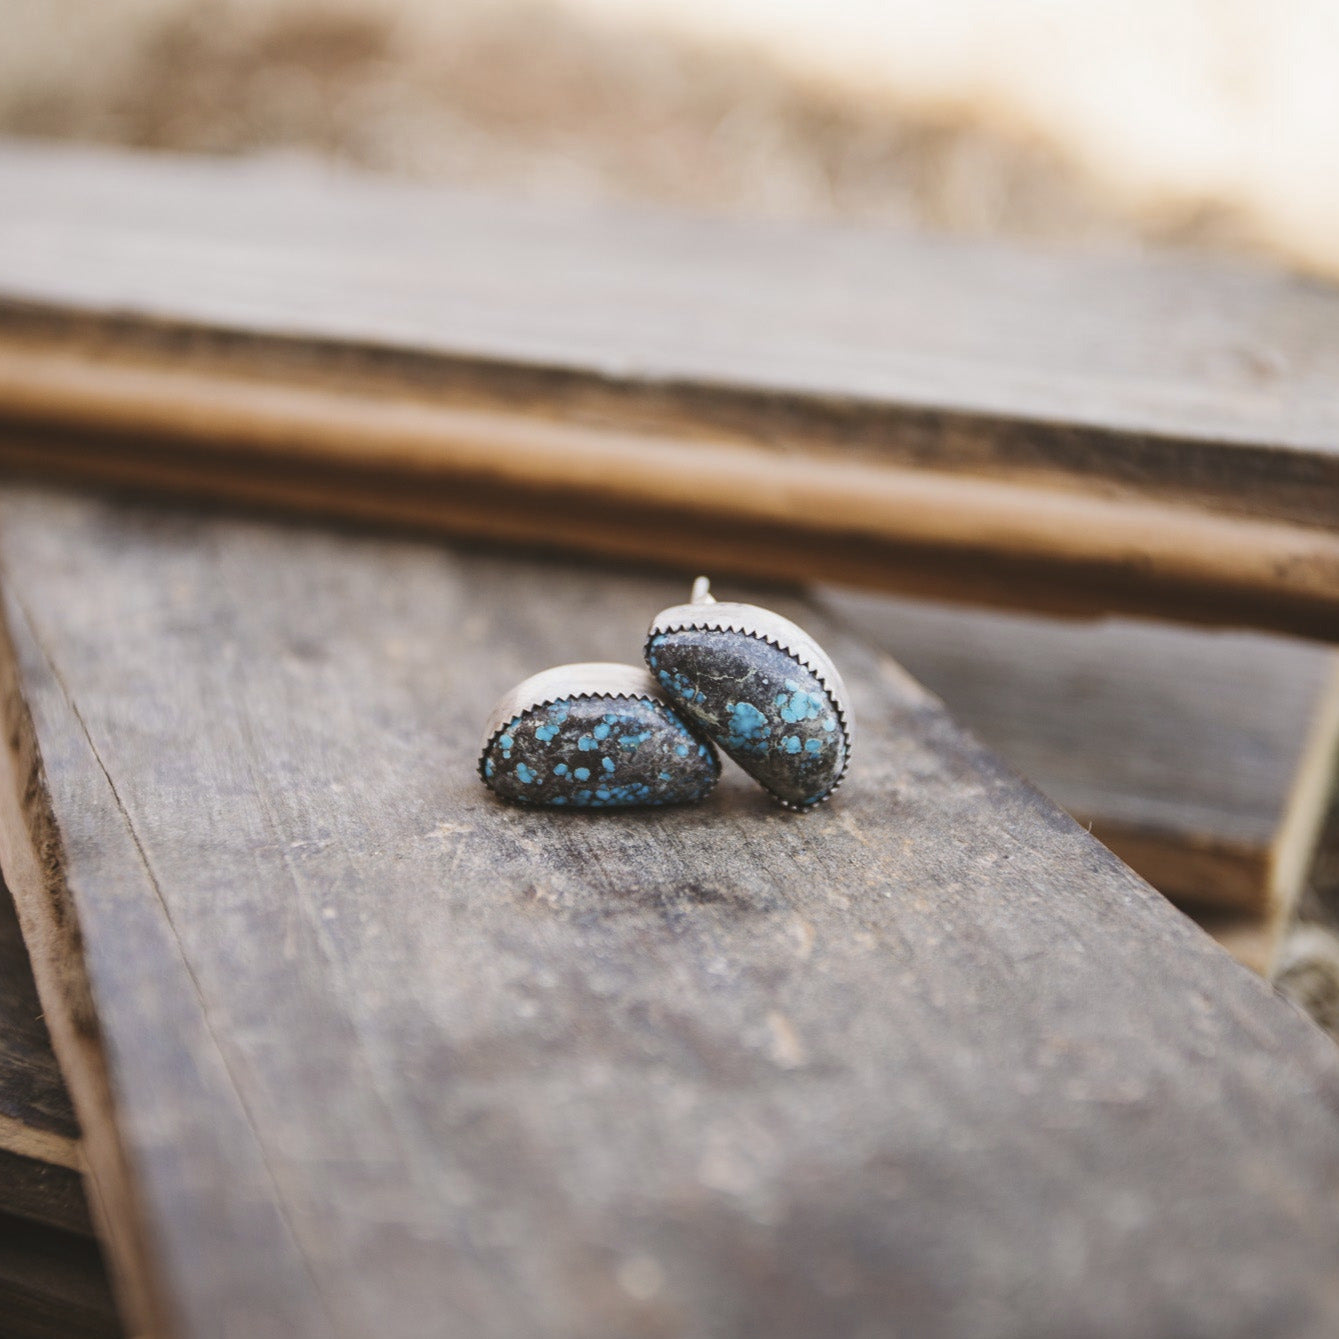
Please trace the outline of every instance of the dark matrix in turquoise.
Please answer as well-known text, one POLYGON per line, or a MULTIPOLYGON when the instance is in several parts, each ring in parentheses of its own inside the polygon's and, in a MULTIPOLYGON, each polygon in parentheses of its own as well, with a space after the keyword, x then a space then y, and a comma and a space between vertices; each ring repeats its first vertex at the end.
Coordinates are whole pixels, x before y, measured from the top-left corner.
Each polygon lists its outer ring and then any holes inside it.
POLYGON ((800 808, 825 799, 840 778, 846 762, 846 740, 834 705, 821 681, 785 651, 749 634, 711 630, 685 630, 655 635, 647 646, 647 661, 664 694, 682 714, 776 797, 800 808))
POLYGON ((636 697, 577 697, 534 708, 513 719, 489 744, 479 767, 485 783, 500 796, 523 803, 558 807, 595 808, 677 804, 698 801, 711 791, 719 774, 719 763, 712 749, 695 737, 675 714, 663 704, 636 697))

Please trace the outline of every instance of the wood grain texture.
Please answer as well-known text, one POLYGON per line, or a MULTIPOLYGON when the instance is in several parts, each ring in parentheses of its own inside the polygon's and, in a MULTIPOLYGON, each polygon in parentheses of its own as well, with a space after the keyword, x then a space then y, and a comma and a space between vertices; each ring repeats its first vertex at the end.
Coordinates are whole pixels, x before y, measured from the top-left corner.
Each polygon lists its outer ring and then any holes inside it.
POLYGON ((0 1214, 85 1234, 91 1231, 81 1180, 78 1127, 53 1053, 9 891, 0 886, 0 1214))
POLYGON ((662 579, 14 490, 0 499, 10 731, 0 857, 25 914, 38 975, 124 1275, 153 1332, 168 1335, 845 1335, 1330 1335, 1339 1321, 1339 1057, 1321 1034, 1058 810, 995 761, 898 668, 806 607, 780 602, 820 635, 847 675, 862 733, 850 780, 831 807, 788 816, 735 772, 700 809, 564 817, 502 806, 475 779, 476 733, 495 695, 528 673, 563 659, 635 657, 649 615, 683 591, 662 579))
POLYGON ((10 1125, 32 1130, 34 1140, 43 1135, 49 1140, 50 1161, 77 1168, 78 1127, 59 1074, 29 966, 15 909, 7 890, 0 886, 0 1148, 26 1153, 3 1133, 10 1125))
POLYGON ((1339 1042, 1339 795, 1333 795, 1326 817, 1318 851, 1308 876, 1307 886, 1275 960, 1273 976, 1278 989, 1307 1013, 1335 1039, 1339 1042))
POLYGON ((1316 852, 1339 753, 1339 664, 1332 652, 1309 644, 1248 633, 1206 632, 1118 620, 1088 624, 958 609, 899 599, 828 591, 823 601, 940 695, 956 717, 1163 892, 1190 907, 1248 912, 1279 925, 1296 902, 1316 852))
POLYGON ((0 150, 0 461, 12 469, 222 497, 762 575, 836 580, 1057 611, 1122 610, 1339 637, 1338 296, 1314 283, 1166 258, 1050 254, 881 233, 542 208, 263 164, 211 163, 9 145, 0 150))
POLYGON ((121 1334, 103 1262, 93 1234, 80 1171, 79 1130, 52 1051, 9 891, 0 886, 0 1334, 6 1339, 80 1339, 121 1334))

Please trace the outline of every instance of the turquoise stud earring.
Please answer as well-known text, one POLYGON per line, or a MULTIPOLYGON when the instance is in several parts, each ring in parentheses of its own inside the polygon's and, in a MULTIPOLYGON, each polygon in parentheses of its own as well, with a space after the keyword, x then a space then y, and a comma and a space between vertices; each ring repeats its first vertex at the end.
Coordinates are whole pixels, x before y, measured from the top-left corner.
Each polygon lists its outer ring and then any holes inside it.
POLYGON ((714 786, 721 768, 712 747, 695 736, 658 691, 646 670, 622 664, 589 663, 556 667, 525 680, 498 702, 486 726, 477 770, 485 785, 505 799, 531 805, 579 808, 602 808, 689 803, 704 798, 714 786))
POLYGON ((666 608, 651 623, 645 647, 646 662, 664 696, 694 729, 715 743, 787 808, 806 809, 827 799, 844 779, 852 747, 852 718, 845 687, 830 658, 807 633, 790 621, 765 608, 745 603, 716 603, 706 578, 697 578, 690 603, 666 608))

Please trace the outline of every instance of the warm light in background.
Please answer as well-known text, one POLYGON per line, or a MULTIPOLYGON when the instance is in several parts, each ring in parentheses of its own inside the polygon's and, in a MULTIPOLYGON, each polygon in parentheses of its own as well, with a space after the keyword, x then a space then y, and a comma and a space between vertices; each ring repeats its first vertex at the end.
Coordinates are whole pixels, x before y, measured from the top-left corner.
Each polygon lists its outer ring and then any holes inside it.
POLYGON ((1117 233, 1267 250, 1306 266, 1339 274, 1339 7, 1319 0, 1073 0, 529 0, 328 0, 123 0, 4 0, 5 41, 0 46, 0 131, 194 150, 312 149, 382 171, 591 197, 644 199, 745 212, 919 222, 959 230, 1056 238, 1117 233))
POLYGON ((1303 261, 1339 271, 1339 85, 1333 62, 1339 47, 1339 7, 1324 0, 974 0, 841 0, 564 0, 570 7, 639 22, 659 22, 680 33, 744 43, 851 96, 883 97, 894 105, 958 112, 1053 144, 1103 188, 1136 209, 1153 211, 1199 205, 1237 209, 1267 241, 1303 261))

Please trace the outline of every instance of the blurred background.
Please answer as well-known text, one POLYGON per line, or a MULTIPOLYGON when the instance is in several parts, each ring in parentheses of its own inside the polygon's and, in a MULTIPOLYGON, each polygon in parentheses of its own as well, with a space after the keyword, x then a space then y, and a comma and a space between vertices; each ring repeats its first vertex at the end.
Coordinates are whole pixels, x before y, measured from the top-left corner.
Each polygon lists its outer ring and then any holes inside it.
MULTIPOLYGON (((0 0, 0 136, 203 154, 323 160, 340 168, 529 198, 774 219, 848 222, 1058 248, 1173 249, 1339 279, 1339 0, 248 0, 0 0)), ((817 598, 900 660, 993 748, 1339 1038, 1339 662, 1328 645, 1116 619, 1084 624, 825 590, 817 598)), ((76 1181, 73 1275, 107 1335, 119 1332, 76 1181)), ((16 981, 23 961, 17 924, 0 887, 0 949, 9 943, 16 981)), ((50 1055, 45 1078, 71 1146, 78 1132, 50 1055)), ((11 1011, 35 1022, 39 1006, 31 989, 11 1011)))
POLYGON ((1144 240, 1266 255, 1318 272, 1339 273, 1339 86, 1332 64, 1339 42, 1339 5, 1312 0, 844 0, 205 0, 0 0, 0 133, 217 153, 302 151, 409 177, 601 200, 648 201, 737 213, 921 223, 957 232, 1043 239, 1144 240))

